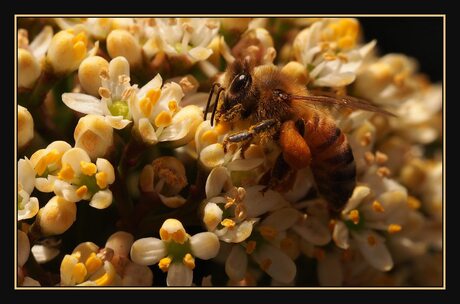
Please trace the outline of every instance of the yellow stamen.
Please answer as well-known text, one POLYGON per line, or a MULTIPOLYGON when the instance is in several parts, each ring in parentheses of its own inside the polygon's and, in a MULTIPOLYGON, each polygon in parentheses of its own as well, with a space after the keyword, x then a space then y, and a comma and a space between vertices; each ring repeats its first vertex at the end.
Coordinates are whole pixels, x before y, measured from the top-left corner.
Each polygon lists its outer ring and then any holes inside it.
POLYGON ((77 284, 81 283, 84 281, 87 274, 87 270, 84 264, 82 263, 78 263, 74 266, 72 275, 76 283, 77 284))
POLYGON ((264 259, 260 264, 260 268, 265 271, 270 267, 272 263, 271 259, 267 258, 268 259, 264 259))
POLYGON ((96 182, 99 188, 103 189, 107 187, 108 183, 107 178, 107 173, 105 172, 99 172, 95 174, 96 180, 96 182))
POLYGON ((144 116, 150 116, 150 114, 152 110, 153 106, 151 100, 147 98, 142 98, 139 102, 139 106, 144 116))
POLYGON ((376 160, 377 164, 381 165, 385 163, 386 161, 387 163, 388 158, 389 157, 385 154, 379 151, 377 151, 376 154, 376 160))
POLYGON ((189 253, 188 253, 184 256, 183 261, 184 265, 190 269, 191 270, 193 270, 195 267, 195 260, 193 256, 189 253))
POLYGON ((58 174, 58 178, 62 180, 66 180, 68 181, 73 179, 74 177, 74 172, 72 168, 68 163, 64 164, 62 168, 59 172, 58 174))
POLYGON ((367 240, 369 245, 371 246, 375 246, 377 242, 376 238, 372 235, 371 235, 369 236, 368 236, 367 240))
POLYGON ((263 237, 269 240, 274 240, 277 235, 277 230, 272 227, 268 226, 263 226, 258 229, 263 237))
POLYGON ((83 198, 88 192, 88 187, 85 185, 84 185, 80 187, 76 190, 76 194, 81 198, 83 198))
POLYGON ((92 176, 93 175, 97 172, 97 168, 95 164, 90 162, 81 161, 80 164, 81 169, 82 173, 88 176, 92 176))
POLYGON ((231 197, 226 197, 227 202, 224 206, 225 209, 227 209, 234 205, 236 203, 236 199, 231 197))
POLYGON ((155 125, 158 127, 164 127, 170 125, 172 121, 172 117, 170 113, 165 111, 161 111, 156 117, 155 120, 155 125))
POLYGON ((248 254, 252 254, 256 248, 256 242, 254 241, 248 241, 247 244, 246 249, 246 253, 248 254))
POLYGON ((218 137, 217 133, 216 132, 212 130, 208 130, 203 133, 201 137, 201 141, 206 144, 209 145, 216 143, 217 143, 218 137))
POLYGON ((421 204, 420 200, 419 200, 413 196, 408 196, 407 203, 409 207, 410 208, 414 210, 419 209, 421 205, 421 204))
POLYGON ((381 167, 377 169, 377 175, 381 177, 387 177, 391 175, 391 172, 389 168, 387 167, 381 167))
POLYGON ((180 229, 178 230, 172 234, 172 238, 175 242, 180 244, 184 244, 187 239, 187 237, 186 232, 182 229, 180 229))
POLYGON ((60 156, 60 154, 58 150, 57 149, 53 149, 40 159, 35 167, 35 171, 36 171, 38 175, 42 175, 50 164, 54 163, 59 160, 60 156))
POLYGON ((364 158, 365 160, 367 165, 372 165, 375 159, 374 154, 373 156, 372 152, 367 151, 366 153, 365 151, 364 158))
POLYGON ((390 224, 388 227, 387 231, 391 234, 393 234, 401 231, 402 230, 402 226, 397 224, 390 224))
POLYGON ((170 111, 174 113, 175 112, 178 110, 178 105, 176 101, 174 100, 172 100, 168 102, 168 107, 170 111))
POLYGON ((361 146, 368 146, 371 142, 372 136, 371 132, 366 132, 362 137, 360 142, 361 146))
POLYGON ((77 41, 73 46, 74 54, 76 59, 81 59, 85 57, 86 53, 86 45, 81 41, 77 41))
POLYGON ((153 105, 155 105, 159 99, 161 95, 161 90, 159 89, 151 89, 146 93, 146 97, 150 99, 153 105))
POLYGON ((223 219, 225 220, 221 221, 221 225, 228 228, 228 229, 232 229, 234 228, 236 224, 233 220, 229 219, 223 219))
POLYGON ((350 211, 349 216, 350 220, 356 225, 359 223, 360 218, 359 211, 356 209, 350 211))
POLYGON ((173 260, 169 257, 166 257, 160 260, 158 265, 160 269, 164 272, 167 272, 172 261, 173 260))
POLYGON ((102 260, 98 257, 97 258, 96 253, 92 252, 86 261, 85 264, 88 274, 90 274, 90 275, 96 272, 103 264, 102 260))
POLYGON ((374 211, 380 213, 384 212, 384 209, 380 202, 379 203, 376 199, 372 204, 372 207, 374 211))
POLYGON ((160 238, 164 241, 168 241, 170 240, 172 236, 166 229, 160 228, 159 235, 160 233, 160 238))
POLYGON ((114 277, 114 274, 112 273, 106 272, 104 275, 99 278, 95 280, 94 281, 95 284, 99 286, 106 286, 110 285, 113 281, 114 277))

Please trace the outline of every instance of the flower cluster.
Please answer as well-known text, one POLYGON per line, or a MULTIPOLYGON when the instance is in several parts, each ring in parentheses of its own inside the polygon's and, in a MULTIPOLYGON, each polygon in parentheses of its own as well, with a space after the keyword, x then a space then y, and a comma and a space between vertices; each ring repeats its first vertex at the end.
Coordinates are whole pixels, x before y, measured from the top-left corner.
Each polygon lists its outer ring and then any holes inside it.
POLYGON ((88 286, 307 286, 441 286, 443 245, 443 138, 442 87, 419 72, 416 60, 402 54, 379 54, 377 40, 364 41, 360 21, 354 18, 22 18, 18 23, 17 78, 17 285, 57 287, 88 286), (301 95, 314 95, 300 105, 301 95), (296 91, 282 91, 291 85, 296 91))

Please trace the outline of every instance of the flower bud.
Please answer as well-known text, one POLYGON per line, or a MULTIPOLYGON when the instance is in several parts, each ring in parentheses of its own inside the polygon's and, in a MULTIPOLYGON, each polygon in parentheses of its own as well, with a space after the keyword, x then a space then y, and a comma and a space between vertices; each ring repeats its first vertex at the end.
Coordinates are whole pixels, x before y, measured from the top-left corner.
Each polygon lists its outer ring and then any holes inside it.
POLYGON ((142 60, 142 55, 141 48, 138 42, 132 34, 125 30, 114 30, 108 35, 107 40, 107 47, 109 55, 113 58, 118 56, 122 56, 127 59, 131 66, 136 66, 140 64, 142 60))
POLYGON ((51 235, 56 235, 64 233, 73 223, 76 219, 76 213, 77 211, 76 204, 72 202, 69 202, 60 197, 55 196, 42 208, 40 210, 38 214, 39 224, 42 234, 46 236, 51 235))
POLYGON ((26 108, 19 105, 18 106, 18 115, 17 119, 18 127, 18 148, 20 149, 22 148, 31 141, 34 136, 34 122, 32 117, 30 113, 26 108))
POLYGON ((282 69, 281 71, 287 75, 289 75, 295 79, 299 84, 306 85, 309 81, 309 77, 307 69, 300 63, 295 61, 291 61, 285 65, 282 69))
POLYGON ((19 267, 22 267, 27 261, 29 257, 30 253, 30 242, 28 237, 27 234, 20 230, 18 230, 18 262, 17 262, 19 267))
POLYGON ((85 32, 75 33, 72 29, 64 31, 60 31, 53 37, 47 53, 47 60, 51 65, 55 73, 69 73, 77 69, 80 64, 85 57, 87 52, 87 38, 85 32))
POLYGON ((28 88, 32 88, 34 84, 40 75, 41 71, 41 68, 37 60, 32 53, 25 49, 19 48, 18 51, 18 87, 28 88))
POLYGON ((75 143, 75 147, 85 150, 94 162, 99 157, 105 156, 113 144, 113 130, 110 124, 101 116, 89 114, 81 118, 80 119, 75 129, 74 135, 75 143))
POLYGON ((109 64, 105 59, 99 56, 91 56, 82 61, 79 68, 78 73, 79 80, 82 87, 86 92, 94 96, 98 96, 99 95, 98 91, 101 86, 101 80, 100 75, 102 70, 108 70, 109 64))

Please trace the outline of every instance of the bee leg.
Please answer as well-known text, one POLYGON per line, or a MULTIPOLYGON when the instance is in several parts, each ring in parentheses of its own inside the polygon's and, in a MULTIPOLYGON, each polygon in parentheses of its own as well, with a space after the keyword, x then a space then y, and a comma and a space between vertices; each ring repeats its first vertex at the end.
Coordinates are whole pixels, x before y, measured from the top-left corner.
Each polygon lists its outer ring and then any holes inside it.
POLYGON ((266 187, 261 190, 264 194, 268 189, 273 189, 280 192, 285 192, 289 191, 292 187, 295 180, 296 171, 292 169, 289 165, 284 159, 282 152, 277 158, 273 167, 271 170, 269 179, 266 187))
MULTIPOLYGON (((225 138, 223 142, 223 146, 225 154, 227 151, 228 145, 231 143, 239 143, 243 142, 243 146, 247 145, 246 150, 249 145, 250 141, 254 138, 254 133, 249 131, 243 131, 236 133, 232 134, 225 138)), ((242 155, 244 159, 244 152, 242 155)))
POLYGON ((297 126, 298 124, 302 132, 302 123, 295 123, 291 120, 288 121, 284 122, 281 128, 279 139, 279 143, 283 152, 284 159, 291 168, 298 169, 304 168, 310 165, 311 159, 311 154, 310 149, 303 136, 299 132, 297 126))
POLYGON ((224 121, 229 122, 239 118, 240 117, 243 110, 244 109, 242 104, 237 104, 232 107, 229 110, 225 111, 225 114, 219 114, 219 119, 221 119, 224 121))

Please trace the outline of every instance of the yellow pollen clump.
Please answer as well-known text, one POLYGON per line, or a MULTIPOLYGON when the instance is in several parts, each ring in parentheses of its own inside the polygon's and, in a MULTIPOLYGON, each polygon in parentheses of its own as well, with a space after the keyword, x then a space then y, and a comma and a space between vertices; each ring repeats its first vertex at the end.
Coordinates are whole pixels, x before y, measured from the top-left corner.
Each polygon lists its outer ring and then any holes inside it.
POLYGON ((169 257, 166 257, 160 260, 158 265, 160 269, 164 272, 167 272, 172 261, 173 260, 169 257))
POLYGON ((95 164, 93 163, 82 161, 80 162, 80 166, 82 173, 88 176, 92 176, 93 175, 97 172, 97 168, 95 164))
POLYGON ((84 185, 80 187, 76 190, 76 194, 81 198, 85 196, 88 192, 88 189, 86 185, 84 185))
POLYGON ((184 256, 183 261, 184 265, 190 269, 191 270, 193 270, 195 267, 195 260, 193 256, 189 253, 188 253, 184 256))
POLYGON ((387 163, 388 158, 389 157, 385 154, 379 151, 377 151, 376 154, 376 160, 377 164, 381 165, 385 163, 386 161, 387 163))
POLYGON ((371 132, 366 132, 366 134, 365 132, 361 138, 361 141, 360 142, 361 146, 368 146, 371 142, 372 136, 371 132))
POLYGON ((323 39, 331 41, 336 41, 339 48, 344 49, 349 49, 354 47, 356 43, 358 35, 359 29, 359 24, 353 19, 343 19, 332 23, 328 25, 327 29, 323 35, 323 39))
POLYGON ((264 259, 260 264, 260 268, 265 271, 268 270, 268 269, 271 265, 272 264, 272 260, 267 258, 268 259, 264 259))
POLYGON ((401 225, 395 224, 390 224, 388 227, 387 231, 391 234, 393 234, 401 231, 402 229, 401 225))
POLYGON ((371 152, 367 151, 366 153, 365 151, 364 158, 365 160, 367 165, 372 165, 375 159, 374 154, 371 152))
POLYGON ((236 224, 235 221, 234 221, 230 219, 223 219, 225 220, 221 221, 221 225, 229 229, 233 229, 234 228, 236 224))
POLYGON ((60 153, 57 149, 53 149, 50 151, 44 156, 40 159, 35 167, 35 169, 38 175, 42 175, 50 164, 52 164, 58 161, 60 157, 60 153))
POLYGON ((76 284, 82 283, 84 281, 87 274, 87 270, 84 264, 82 263, 78 263, 74 266, 72 275, 74 279, 76 284))
POLYGON ((94 281, 95 284, 99 286, 106 286, 110 285, 113 281, 114 277, 114 273, 111 273, 107 272, 102 276, 94 281))
POLYGON ((377 242, 376 238, 372 235, 371 235, 369 236, 368 236, 367 240, 369 245, 371 246, 375 246, 377 242))
POLYGON ((178 110, 178 105, 176 101, 174 100, 172 100, 168 102, 168 107, 170 111, 175 112, 178 110))
POLYGON ((247 244, 246 249, 246 253, 248 254, 252 254, 256 248, 256 242, 254 241, 248 241, 247 244))
POLYGON ((391 172, 389 168, 387 167, 381 167, 377 169, 377 175, 381 177, 387 177, 391 175, 391 172))
POLYGON ((267 239, 272 240, 277 236, 277 230, 272 227, 268 226, 263 226, 259 228, 259 230, 262 236, 267 239))
POLYGON ((419 209, 421 205, 421 201, 416 198, 412 196, 408 196, 407 203, 409 207, 410 208, 414 210, 419 209))
POLYGON ((205 144, 210 145, 212 144, 217 143, 218 137, 217 133, 216 132, 212 130, 208 130, 203 133, 201 137, 201 141, 205 144))
POLYGON ((88 274, 91 274, 95 272, 101 267, 103 263, 101 259, 95 255, 97 254, 93 252, 90 255, 86 261, 85 264, 88 274))
POLYGON ((172 238, 175 242, 180 244, 184 244, 187 238, 187 236, 185 230, 181 229, 178 230, 172 234, 172 238))
POLYGON ((356 226, 359 222, 360 218, 359 211, 355 209, 350 211, 349 216, 350 219, 356 226))
POLYGON ((95 178, 96 176, 96 182, 99 188, 103 189, 107 187, 108 183, 107 178, 107 173, 105 172, 97 172, 95 178))
POLYGON ((164 241, 168 241, 170 240, 172 236, 166 229, 160 228, 159 234, 160 232, 160 238, 164 241))
POLYGON ((384 209, 380 202, 379 203, 376 199, 372 204, 372 207, 374 211, 380 213, 384 212, 384 209))
POLYGON ((155 125, 158 127, 164 127, 170 125, 172 121, 172 118, 171 114, 165 111, 162 111, 156 116, 155 121, 155 125))
POLYGON ((58 174, 58 178, 62 180, 72 180, 74 177, 74 172, 72 168, 68 163, 64 164, 62 168, 59 172, 58 174))
POLYGON ((161 95, 161 90, 159 89, 151 89, 146 93, 146 97, 150 99, 153 104, 155 104, 157 102, 161 95))
POLYGON ((331 53, 326 53, 324 54, 323 55, 324 60, 328 61, 332 61, 338 58, 333 54, 331 53))
POLYGON ((152 110, 153 106, 151 100, 147 98, 142 98, 139 102, 139 106, 144 116, 149 116, 152 110))

